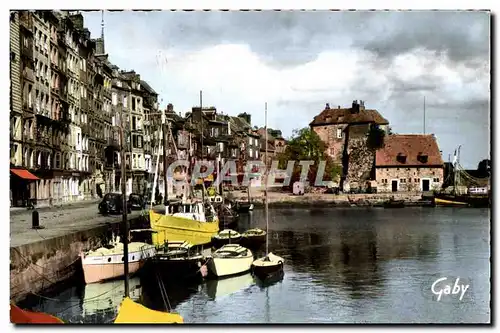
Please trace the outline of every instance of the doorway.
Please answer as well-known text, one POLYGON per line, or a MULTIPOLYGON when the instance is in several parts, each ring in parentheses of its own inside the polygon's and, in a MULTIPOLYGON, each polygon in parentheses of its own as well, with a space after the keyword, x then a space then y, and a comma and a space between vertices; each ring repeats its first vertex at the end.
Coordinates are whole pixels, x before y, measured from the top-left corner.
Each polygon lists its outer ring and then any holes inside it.
POLYGON ((398 181, 396 180, 392 180, 391 184, 392 186, 392 192, 397 192, 398 190, 398 181))
POLYGON ((428 179, 423 179, 422 182, 422 191, 425 192, 429 191, 430 189, 430 180, 428 179))

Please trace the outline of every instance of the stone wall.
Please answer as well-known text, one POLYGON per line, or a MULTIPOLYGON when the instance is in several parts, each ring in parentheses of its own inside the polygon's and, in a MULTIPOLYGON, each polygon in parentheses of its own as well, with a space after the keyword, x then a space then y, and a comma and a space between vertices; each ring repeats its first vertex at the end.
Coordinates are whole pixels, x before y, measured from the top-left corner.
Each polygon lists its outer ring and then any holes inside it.
POLYGON ((345 135, 344 131, 347 125, 345 124, 332 124, 334 125, 316 126, 312 129, 317 133, 321 140, 325 143, 327 147, 327 151, 328 155, 332 158, 334 162, 341 163, 343 154, 345 139, 345 135), (342 137, 340 138, 337 137, 337 132, 338 128, 342 130, 342 137))
POLYGON ((398 191, 422 191, 422 179, 429 179, 430 190, 441 188, 443 181, 443 168, 435 167, 419 167, 401 168, 393 167, 387 168, 381 167, 377 167, 375 173, 377 184, 377 192, 392 192, 392 180, 398 180, 398 191))
MULTIPOLYGON (((44 290, 49 288, 55 284, 63 281, 78 273, 83 274, 79 256, 81 252, 100 247, 109 240, 111 230, 118 232, 122 222, 117 222, 87 230, 81 231, 58 237, 51 238, 10 248, 10 298, 16 302, 24 298, 30 293, 39 293, 44 290)), ((140 219, 130 219, 131 229, 134 224, 139 227, 140 219)))
POLYGON ((343 167, 347 172, 344 184, 344 191, 347 188, 359 188, 364 189, 367 187, 367 183, 371 178, 375 155, 375 151, 367 147, 367 137, 366 135, 369 129, 369 125, 351 125, 348 130, 347 137, 348 141, 347 148, 345 152, 347 155, 343 162, 348 164, 343 167))

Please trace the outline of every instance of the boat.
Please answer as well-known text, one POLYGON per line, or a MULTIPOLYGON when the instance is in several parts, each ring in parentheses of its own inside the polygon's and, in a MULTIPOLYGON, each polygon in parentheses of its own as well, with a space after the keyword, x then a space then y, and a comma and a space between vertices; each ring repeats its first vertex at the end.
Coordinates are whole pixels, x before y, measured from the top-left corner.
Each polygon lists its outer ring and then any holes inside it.
MULTIPOLYGON (((274 254, 269 252, 269 242, 268 238, 269 232, 269 218, 267 182, 266 178, 265 185, 265 205, 266 227, 266 254, 265 256, 254 261, 251 266, 253 274, 259 279, 263 281, 277 275, 282 275, 283 273, 284 259, 274 254)), ((267 144, 267 104, 266 102, 265 111, 265 141, 267 144)), ((266 143, 265 159, 267 162, 267 145, 266 143)))
POLYGON ((250 271, 253 260, 253 253, 248 249, 237 244, 226 244, 212 254, 211 258, 208 259, 207 264, 210 273, 217 277, 226 277, 244 273, 250 271))
MULTIPOLYGON (((94 251, 93 250, 80 253, 85 283, 89 284, 108 280, 121 277, 125 274, 124 269, 124 250, 123 243, 120 243, 120 238, 117 236, 109 248, 105 247, 101 247, 94 251)), ((146 243, 138 242, 133 242, 128 244, 129 250, 128 254, 129 270, 129 274, 135 274, 143 265, 146 259, 155 255, 156 251, 154 246, 146 243)))
POLYGON ((175 280, 184 282, 188 280, 192 281, 199 280, 207 276, 207 269, 205 265, 206 261, 206 257, 194 246, 188 242, 176 241, 172 241, 164 244, 163 248, 158 249, 157 253, 150 261, 151 265, 150 267, 155 271, 147 270, 148 274, 153 274, 158 273, 161 279, 170 281, 175 280))
POLYGON ((440 191, 434 191, 433 203, 437 206, 464 207, 483 208, 491 207, 490 176, 483 178, 477 178, 470 175, 459 163, 461 146, 459 146, 455 153, 452 165, 452 171, 446 180, 450 182, 452 185, 440 191))
POLYGON ((40 312, 35 312, 22 309, 15 305, 16 304, 11 303, 10 308, 10 322, 14 324, 65 324, 62 320, 52 315, 46 313, 40 312))
POLYGON ((234 204, 235 206, 235 210, 239 213, 247 213, 251 211, 253 211, 254 207, 253 203, 246 201, 241 200, 237 200, 234 204))
POLYGON ((207 280, 205 284, 205 291, 208 296, 211 300, 218 300, 251 286, 254 282, 252 275, 249 273, 241 275, 227 278, 223 279, 219 279, 207 280))
POLYGON ((386 208, 403 208, 405 207, 405 203, 404 200, 395 200, 392 198, 383 203, 383 207, 386 208))
POLYGON ((183 324, 183 318, 179 314, 153 310, 135 302, 128 297, 125 297, 121 303, 119 311, 114 323, 117 324, 148 324, 146 323, 155 324, 183 324))
POLYGON ((209 216, 205 216, 205 208, 202 201, 190 200, 186 200, 177 205, 168 208, 178 209, 178 211, 173 213, 169 212, 163 214, 150 210, 149 215, 151 228, 157 232, 152 235, 152 240, 154 245, 161 246, 167 241, 186 241, 194 245, 209 244, 213 236, 219 232, 219 220, 214 210, 213 206, 207 206, 210 212, 209 216))
POLYGON ((254 228, 246 231, 242 233, 242 237, 240 243, 241 244, 245 246, 250 248, 259 246, 265 243, 266 242, 266 238, 267 232, 259 228, 254 228))
POLYGON ((219 248, 226 244, 236 244, 240 241, 241 237, 241 233, 240 235, 236 230, 226 229, 221 231, 216 235, 215 234, 212 238, 212 244, 215 248, 219 248))

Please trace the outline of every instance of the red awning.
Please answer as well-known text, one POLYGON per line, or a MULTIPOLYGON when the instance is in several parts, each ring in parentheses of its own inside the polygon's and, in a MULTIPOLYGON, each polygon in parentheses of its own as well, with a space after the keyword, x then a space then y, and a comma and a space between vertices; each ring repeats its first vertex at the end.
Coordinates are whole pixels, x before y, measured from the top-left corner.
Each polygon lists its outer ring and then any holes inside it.
POLYGON ((12 172, 21 178, 28 180, 39 180, 39 178, 34 175, 27 170, 23 169, 10 169, 11 173, 12 172))

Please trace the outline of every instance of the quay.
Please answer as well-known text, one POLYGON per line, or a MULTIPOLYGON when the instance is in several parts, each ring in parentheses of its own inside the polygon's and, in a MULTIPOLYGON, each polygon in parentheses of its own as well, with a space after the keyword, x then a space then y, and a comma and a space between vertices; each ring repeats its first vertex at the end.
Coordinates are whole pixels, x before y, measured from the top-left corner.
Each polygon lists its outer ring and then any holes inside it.
MULTIPOLYGON (((432 200, 423 200, 423 193, 413 192, 381 193, 365 194, 337 194, 315 193, 306 193, 303 195, 294 195, 289 192, 279 192, 270 190, 268 193, 268 204, 270 208, 276 208, 297 207, 306 208, 349 207, 356 206, 360 207, 373 206, 380 206, 391 198, 404 201, 406 206, 428 206, 432 200)), ((263 207, 265 203, 265 197, 264 192, 259 188, 253 188, 251 194, 251 200, 255 207, 263 207)), ((247 200, 248 197, 245 191, 232 191, 230 195, 233 199, 240 200, 247 200)))
MULTIPOLYGON (((79 254, 83 251, 93 249, 102 245, 111 230, 119 230, 122 217, 118 215, 101 216, 98 212, 97 205, 94 201, 66 207, 38 209, 41 229, 32 229, 32 210, 17 211, 10 216, 10 286, 11 300, 17 301, 22 299, 30 293, 37 293, 55 284, 71 277, 80 269, 79 262, 79 254)), ((131 227, 147 222, 147 215, 139 211, 134 211, 128 215, 131 227)))

